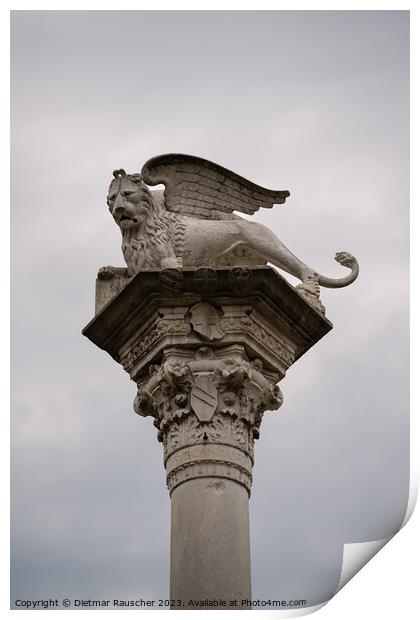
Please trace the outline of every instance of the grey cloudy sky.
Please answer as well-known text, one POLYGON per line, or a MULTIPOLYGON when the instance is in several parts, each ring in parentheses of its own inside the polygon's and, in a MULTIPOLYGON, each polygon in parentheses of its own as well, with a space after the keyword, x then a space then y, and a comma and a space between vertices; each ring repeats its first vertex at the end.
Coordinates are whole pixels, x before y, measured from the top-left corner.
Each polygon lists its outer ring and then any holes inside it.
POLYGON ((408 489, 408 390, 409 12, 152 12, 79 12, 21 11, 12 13, 12 598, 166 598, 169 593, 169 504, 161 452, 152 423, 133 414, 131 406, 136 387, 110 357, 81 336, 81 330, 94 314, 94 277, 100 265, 123 265, 119 232, 108 213, 105 198, 113 168, 123 167, 133 173, 151 156, 167 152, 185 152, 211 159, 263 186, 291 190, 287 204, 254 217, 272 228, 295 254, 326 276, 343 275, 333 259, 335 250, 349 250, 358 257, 362 271, 356 284, 341 290, 321 290, 334 330, 294 365, 281 385, 286 401, 279 412, 266 414, 257 446, 251 509, 253 598, 303 598, 314 605, 332 594, 340 577, 343 543, 380 539, 396 531, 405 513, 408 489))

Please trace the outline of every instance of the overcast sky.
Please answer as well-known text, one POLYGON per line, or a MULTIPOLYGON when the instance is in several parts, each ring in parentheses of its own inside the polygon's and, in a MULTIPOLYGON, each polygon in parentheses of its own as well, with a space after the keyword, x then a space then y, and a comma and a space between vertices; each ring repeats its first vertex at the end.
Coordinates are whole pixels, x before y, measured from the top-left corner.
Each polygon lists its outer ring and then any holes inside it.
POLYGON ((292 192, 286 204, 254 217, 269 226, 296 255, 325 275, 341 277, 344 271, 332 260, 336 250, 349 250, 358 257, 362 271, 355 284, 343 290, 320 290, 334 329, 292 367, 281 385, 286 400, 280 411, 266 413, 257 447, 250 509, 253 598, 307 599, 309 605, 324 601, 334 591, 340 576, 343 543, 381 539, 395 531, 404 517, 408 491, 408 394, 409 12, 79 12, 21 11, 12 13, 12 598, 168 598, 170 505, 161 452, 151 420, 137 417, 131 408, 136 387, 119 365, 80 334, 93 315, 95 275, 101 265, 123 265, 119 232, 107 210, 105 195, 115 167, 137 172, 149 157, 167 152, 184 152, 208 158, 263 186, 292 192))

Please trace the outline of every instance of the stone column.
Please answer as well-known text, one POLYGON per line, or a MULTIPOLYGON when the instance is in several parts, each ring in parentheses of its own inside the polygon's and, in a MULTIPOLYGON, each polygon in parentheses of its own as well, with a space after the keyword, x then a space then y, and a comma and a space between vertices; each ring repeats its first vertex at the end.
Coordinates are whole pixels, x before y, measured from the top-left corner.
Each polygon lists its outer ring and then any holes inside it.
MULTIPOLYGON (((133 407, 140 415, 153 416, 159 439, 163 444, 168 487, 172 503, 171 548, 171 599, 178 600, 187 606, 190 600, 221 599, 227 602, 249 600, 251 596, 248 501, 251 488, 254 438, 258 435, 263 410, 280 407, 282 400, 280 390, 275 384, 269 383, 262 373, 261 359, 249 360, 242 345, 231 345, 216 349, 207 345, 190 349, 187 345, 169 347, 164 350, 162 364, 151 367, 152 377, 140 387, 133 407)), ((207 321, 205 315, 215 310, 210 304, 199 303, 196 320, 207 321)))
POLYGON ((282 394, 277 384, 291 364, 332 328, 330 322, 276 272, 270 268, 233 267, 216 269, 204 268, 193 270, 166 269, 160 272, 141 272, 127 283, 107 280, 97 282, 97 314, 83 333, 119 361, 138 386, 133 409, 141 416, 153 418, 158 441, 162 441, 168 488, 171 498, 171 581, 170 596, 176 608, 187 608, 199 603, 205 608, 213 608, 214 599, 229 610, 233 600, 236 608, 246 607, 251 595, 249 517, 248 503, 251 490, 254 458, 254 440, 258 438, 264 411, 278 409, 282 403, 282 394))

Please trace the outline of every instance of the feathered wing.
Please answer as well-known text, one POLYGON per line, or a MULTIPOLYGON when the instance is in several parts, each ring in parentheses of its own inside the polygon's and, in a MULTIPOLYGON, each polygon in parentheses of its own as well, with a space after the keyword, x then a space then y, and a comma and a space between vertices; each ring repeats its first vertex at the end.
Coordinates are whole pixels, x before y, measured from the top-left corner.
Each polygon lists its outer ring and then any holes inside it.
POLYGON ((194 156, 179 154, 166 154, 149 159, 144 165, 141 171, 142 178, 145 183, 153 186, 161 183, 165 184, 165 206, 168 210, 204 219, 221 219, 236 211, 251 215, 261 208, 271 208, 275 204, 282 204, 290 194, 287 190, 278 191, 265 189, 226 169, 210 161, 194 156))

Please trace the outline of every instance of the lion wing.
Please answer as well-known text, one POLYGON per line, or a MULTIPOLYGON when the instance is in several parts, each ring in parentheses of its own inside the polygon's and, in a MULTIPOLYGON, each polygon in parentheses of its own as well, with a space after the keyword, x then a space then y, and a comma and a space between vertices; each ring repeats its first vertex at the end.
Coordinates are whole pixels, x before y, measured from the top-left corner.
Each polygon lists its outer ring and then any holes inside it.
POLYGON ((235 211, 251 215, 261 208, 271 208, 275 204, 282 204, 290 194, 287 190, 269 190, 259 186, 232 172, 210 161, 194 156, 179 154, 167 154, 151 158, 144 165, 141 171, 142 178, 145 183, 153 186, 161 183, 165 185, 164 199, 166 208, 171 211, 205 219, 217 219, 225 217, 235 211))

